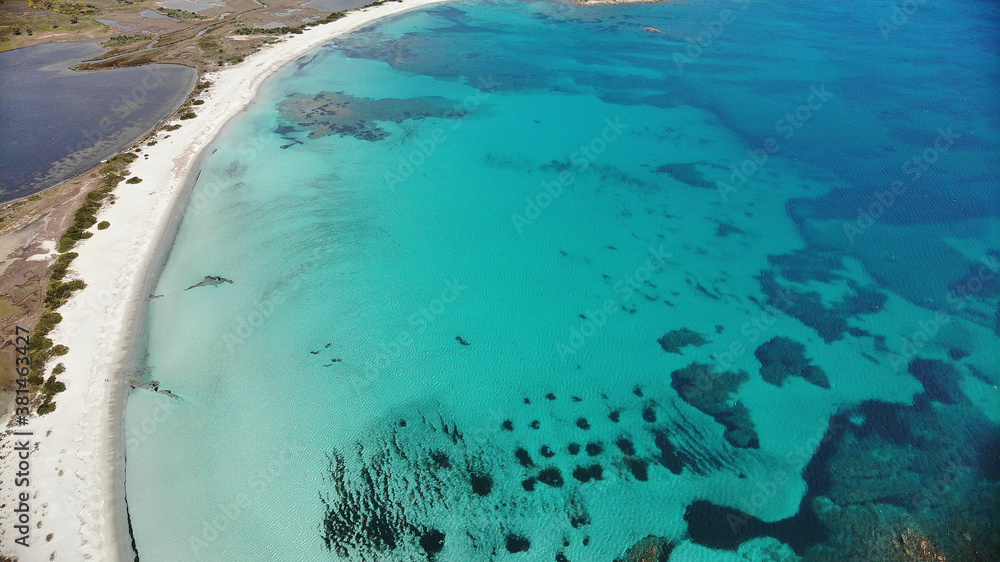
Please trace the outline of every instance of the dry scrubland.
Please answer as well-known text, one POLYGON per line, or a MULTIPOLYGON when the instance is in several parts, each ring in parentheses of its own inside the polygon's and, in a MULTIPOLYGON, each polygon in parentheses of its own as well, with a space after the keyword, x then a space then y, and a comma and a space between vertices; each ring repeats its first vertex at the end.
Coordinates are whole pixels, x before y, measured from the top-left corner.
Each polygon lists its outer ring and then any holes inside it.
POLYGON ((263 6, 251 0, 229 0, 222 5, 204 10, 197 13, 160 8, 151 0, 88 0, 84 2, 63 2, 44 0, 0 0, 0 51, 56 41, 103 39, 100 44, 108 50, 102 57, 81 65, 80 69, 96 69, 157 63, 176 63, 207 71, 238 62, 278 36, 295 32, 302 26, 323 21, 330 13, 300 7, 308 0, 274 0, 263 6), (148 9, 171 17, 146 17, 140 14, 148 9), (285 27, 268 31, 260 28, 280 21, 285 27), (101 23, 98 19, 116 21, 121 28, 101 23))

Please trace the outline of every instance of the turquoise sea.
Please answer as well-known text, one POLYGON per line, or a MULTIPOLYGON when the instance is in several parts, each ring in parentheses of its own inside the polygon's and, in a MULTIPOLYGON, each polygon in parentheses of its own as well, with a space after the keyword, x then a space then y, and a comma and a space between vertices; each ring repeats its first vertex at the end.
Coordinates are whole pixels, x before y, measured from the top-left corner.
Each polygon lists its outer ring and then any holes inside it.
POLYGON ((387 19, 325 45, 278 72, 210 150, 151 300, 126 416, 127 498, 136 547, 142 561, 715 561, 1000 559, 1000 223, 1000 123, 998 117, 1000 10, 994 2, 966 0, 810 2, 687 0, 657 4, 585 8, 557 2, 454 2, 387 19), (209 274, 233 281, 189 289, 209 274))

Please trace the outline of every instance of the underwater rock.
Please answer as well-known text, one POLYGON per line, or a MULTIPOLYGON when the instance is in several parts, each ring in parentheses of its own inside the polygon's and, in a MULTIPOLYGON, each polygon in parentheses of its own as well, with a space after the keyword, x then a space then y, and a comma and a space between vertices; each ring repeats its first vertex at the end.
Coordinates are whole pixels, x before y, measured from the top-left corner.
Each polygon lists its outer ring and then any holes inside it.
POLYGON ((431 452, 431 458, 434 462, 439 468, 451 468, 452 464, 449 456, 444 451, 436 450, 431 452))
POLYGON ((896 562, 938 559, 920 557, 921 553, 954 561, 1000 560, 1000 484, 991 480, 981 464, 981 451, 1000 435, 997 426, 974 407, 964 405, 932 404, 924 399, 911 405, 868 402, 833 417, 829 432, 804 473, 812 498, 806 497, 829 536, 825 541, 808 549, 805 558, 810 561, 881 560, 896 562))
POLYGON ((649 535, 627 549, 623 558, 616 558, 613 562, 669 562, 670 556, 676 545, 671 541, 663 537, 658 537, 653 535, 649 535))
POLYGON ((530 544, 529 540, 521 536, 510 534, 505 539, 506 550, 511 553, 527 552, 530 548, 530 544))
POLYGON ((790 254, 768 257, 769 262, 773 264, 782 277, 790 282, 805 285, 812 281, 828 284, 838 281, 847 285, 852 290, 840 300, 831 304, 829 308, 824 304, 822 296, 816 291, 799 291, 791 287, 782 286, 776 279, 777 275, 774 270, 764 270, 757 278, 770 306, 800 320, 804 324, 816 330, 826 343, 841 339, 850 329, 846 319, 863 314, 872 314, 880 311, 888 298, 886 294, 874 289, 863 287, 852 279, 844 277, 836 272, 844 269, 841 256, 816 252, 802 251, 790 254))
POLYGON ((431 557, 436 554, 440 553, 444 546, 445 538, 445 534, 436 529, 429 529, 421 535, 419 542, 420 545, 427 553, 431 557))
POLYGON ((793 289, 783 287, 776 281, 773 272, 765 271, 759 277, 762 291, 767 297, 768 305, 797 319, 807 326, 814 329, 827 344, 842 338, 849 328, 846 319, 835 315, 824 306, 821 295, 817 292, 800 292, 793 289))
POLYGON ((515 452, 515 457, 521 465, 526 468, 531 468, 535 466, 535 465, 528 452, 528 451, 523 448, 519 447, 515 452))
POLYGON ((616 445, 625 456, 633 456, 636 454, 636 450, 632 441, 624 437, 620 437, 616 442, 616 445))
POLYGON ((225 283, 232 284, 233 281, 222 277, 209 275, 205 277, 202 281, 185 289, 185 291, 195 288, 207 286, 216 286, 225 283))
POLYGON ((483 497, 488 496, 492 490, 493 486, 493 478, 487 474, 476 471, 470 472, 470 481, 473 490, 478 496, 483 497))
POLYGON ((829 382, 823 370, 819 367, 810 364, 810 360, 805 357, 805 345, 786 337, 778 336, 760 345, 755 351, 755 355, 762 365, 760 372, 763 379, 770 384, 780 387, 788 376, 798 376, 815 385, 825 389, 831 388, 829 382))
POLYGON ((642 412, 642 416, 643 420, 649 423, 656 423, 657 419, 656 413, 653 405, 652 404, 645 406, 642 412))
POLYGON ((334 551, 338 556, 346 557, 352 549, 363 548, 378 551, 394 550, 413 528, 402 513, 395 509, 388 490, 384 487, 378 475, 373 475, 368 466, 360 469, 357 487, 349 481, 344 457, 335 452, 329 462, 328 475, 336 493, 322 499, 326 514, 323 520, 322 535, 327 549, 334 551))
POLYGON ((745 232, 737 227, 731 224, 724 222, 719 222, 717 225, 715 235, 718 237, 724 237, 728 236, 732 234, 745 234, 745 232))
POLYGON ((657 340, 665 352, 671 353, 680 354, 680 349, 689 345, 697 347, 704 345, 709 342, 700 334, 687 328, 683 328, 668 332, 663 336, 657 340))
POLYGON ((537 480, 552 487, 562 487, 564 484, 564 480, 562 475, 558 468, 550 467, 541 471, 537 476, 537 480))
POLYGON ((287 134, 297 131, 308 131, 308 137, 313 139, 332 135, 349 136, 368 141, 378 141, 388 137, 389 133, 375 123, 390 121, 398 123, 408 120, 431 118, 458 118, 453 109, 454 102, 442 97, 432 96, 404 99, 389 98, 373 99, 355 97, 343 92, 328 92, 324 91, 311 96, 304 94, 293 95, 278 104, 279 115, 288 125, 281 125, 287 134))
POLYGON ((705 179, 701 171, 698 170, 696 166, 700 164, 707 166, 711 164, 700 163, 675 163, 665 164, 655 169, 656 173, 665 173, 675 180, 693 187, 712 190, 717 189, 716 184, 705 179))
POLYGON ((460 336, 456 336, 456 341, 462 345, 467 346, 471 344, 468 342, 460 336))
POLYGON ((942 549, 929 538, 918 534, 917 532, 910 528, 906 528, 897 539, 893 539, 893 544, 898 554, 902 556, 904 560, 915 560, 933 562, 947 562, 948 559, 942 549))
POLYGON ((660 429, 653 432, 654 438, 654 445, 660 450, 660 455, 656 458, 662 466, 666 467, 674 474, 681 474, 684 467, 684 463, 664 430, 660 429))
POLYGON ((623 460, 626 467, 638 481, 642 481, 643 482, 648 481, 648 469, 649 463, 645 460, 632 457, 628 457, 623 460))
POLYGON ((920 381, 924 388, 924 393, 929 399, 945 404, 971 404, 970 400, 961 389, 960 382, 962 375, 951 365, 940 360, 916 358, 909 363, 908 372, 920 381))
POLYGON ((757 518, 732 508, 716 505, 706 500, 697 500, 687 507, 684 516, 692 542, 714 549, 735 551, 746 541, 759 537, 770 536, 790 545, 798 551, 820 542, 826 538, 825 530, 809 505, 804 501, 797 514, 792 517, 771 523, 764 522, 757 518))
POLYGON ((575 479, 582 483, 585 483, 591 480, 603 480, 603 466, 596 464, 588 467, 577 466, 574 470, 572 474, 575 479))
POLYGON ((685 402, 712 417, 726 428, 724 436, 733 446, 741 448, 759 448, 759 442, 754 425, 745 406, 739 400, 734 404, 729 403, 731 394, 750 378, 745 371, 732 372, 728 371, 718 373, 714 372, 711 366, 695 362, 671 373, 671 385, 685 402))

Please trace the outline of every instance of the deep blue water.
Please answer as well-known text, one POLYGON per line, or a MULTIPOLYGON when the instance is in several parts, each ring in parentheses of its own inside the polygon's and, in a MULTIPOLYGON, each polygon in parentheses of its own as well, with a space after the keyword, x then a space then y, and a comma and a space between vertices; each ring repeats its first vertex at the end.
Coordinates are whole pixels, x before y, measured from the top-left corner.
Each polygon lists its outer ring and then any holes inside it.
POLYGON ((695 1, 588 8, 553 2, 455 2, 385 20, 319 48, 280 71, 245 114, 229 125, 208 155, 149 309, 146 348, 136 376, 178 397, 136 389, 129 398, 126 425, 129 506, 141 559, 256 560, 612 560, 650 534, 673 560, 888 560, 921 541, 957 560, 999 557, 1000 366, 998 196, 998 8, 989 2, 925 2, 902 18, 888 2, 811 3, 695 1), (234 283, 186 290, 206 275, 221 275, 234 283))

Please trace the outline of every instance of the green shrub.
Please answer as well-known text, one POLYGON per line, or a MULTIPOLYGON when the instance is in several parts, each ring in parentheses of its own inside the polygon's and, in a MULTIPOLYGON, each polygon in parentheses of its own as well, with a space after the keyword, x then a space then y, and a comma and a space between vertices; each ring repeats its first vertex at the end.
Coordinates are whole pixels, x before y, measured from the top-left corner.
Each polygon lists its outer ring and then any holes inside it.
POLYGON ((42 387, 41 392, 47 396, 53 396, 66 390, 66 384, 60 381, 57 381, 55 376, 51 375, 45 382, 42 387))
POLYGON ((157 7, 156 11, 167 16, 182 19, 205 19, 206 16, 193 12, 177 9, 170 9, 162 7, 157 7))
POLYGON ((100 43, 101 46, 105 48, 110 48, 123 46, 146 39, 152 39, 152 36, 147 34, 138 34, 134 35, 123 35, 111 38, 100 43))
POLYGON ((51 282, 45 297, 45 305, 49 310, 54 311, 64 304, 75 292, 81 290, 87 286, 82 279, 75 279, 68 282, 55 281, 51 282))
POLYGON ((346 16, 346 12, 340 11, 342 12, 335 12, 331 13, 321 20, 316 21, 311 25, 315 25, 329 23, 340 19, 346 16))
POLYGON ((55 403, 51 399, 50 397, 46 396, 43 402, 38 406, 37 410, 37 414, 40 416, 55 411, 56 407, 55 403))
POLYGON ((50 351, 50 356, 64 356, 69 352, 69 348, 64 345, 60 344, 52 347, 50 351))
POLYGON ((144 180, 136 176, 134 176, 125 181, 128 184, 137 184, 142 182, 144 180))
POLYGON ((37 324, 32 338, 39 337, 43 338, 47 336, 50 331, 58 324, 62 321, 62 316, 58 312, 48 311, 42 315, 37 324))
POLYGON ((50 279, 57 281, 61 280, 64 278, 70 264, 79 255, 74 252, 68 252, 61 255, 56 259, 50 279))
POLYGON ((187 111, 179 116, 179 119, 184 120, 188 120, 197 117, 196 113, 195 113, 191 111, 187 111))
POLYGON ((166 125, 162 128, 167 131, 174 131, 182 127, 181 126, 180 124, 174 124, 172 125, 166 125))
POLYGON ((100 230, 104 230, 110 227, 110 222, 108 221, 101 221, 101 222, 97 224, 97 229, 100 230))
POLYGON ((53 368, 52 372, 53 374, 58 375, 64 373, 66 369, 64 364, 63 363, 59 363, 53 368))
POLYGON ((292 27, 285 26, 281 27, 271 28, 247 27, 242 27, 235 30, 233 34, 240 35, 278 35, 291 33, 292 34, 299 34, 303 33, 302 27, 292 27))
POLYGON ((204 100, 199 99, 195 99, 190 103, 193 105, 201 105, 205 103, 204 100))

